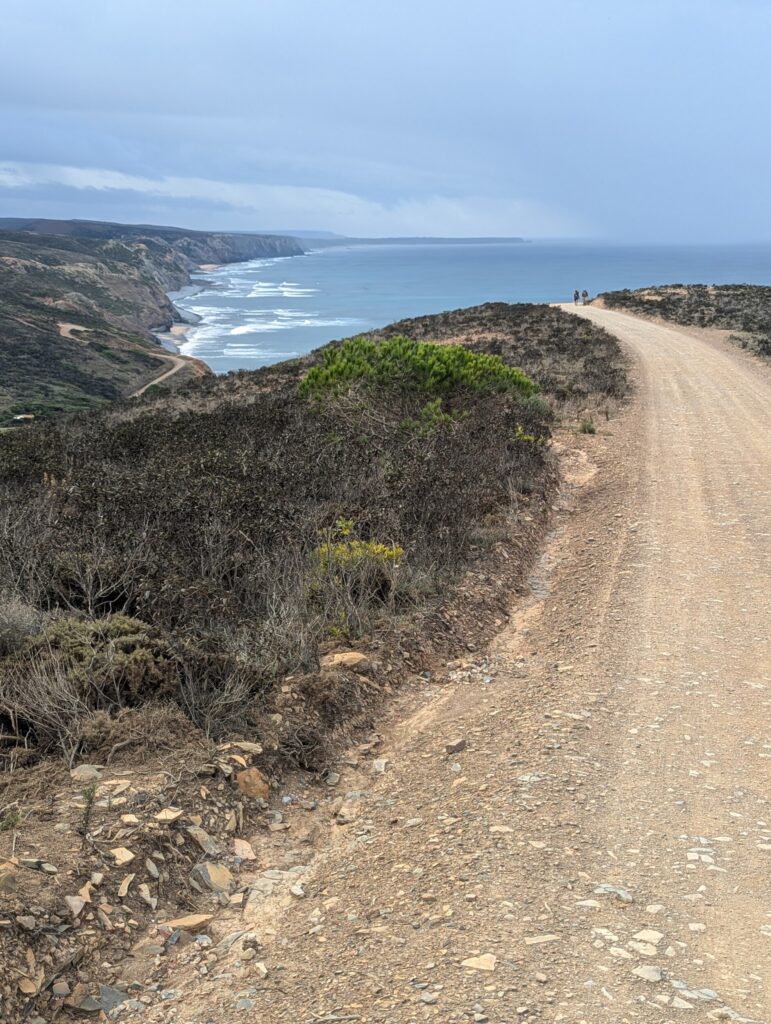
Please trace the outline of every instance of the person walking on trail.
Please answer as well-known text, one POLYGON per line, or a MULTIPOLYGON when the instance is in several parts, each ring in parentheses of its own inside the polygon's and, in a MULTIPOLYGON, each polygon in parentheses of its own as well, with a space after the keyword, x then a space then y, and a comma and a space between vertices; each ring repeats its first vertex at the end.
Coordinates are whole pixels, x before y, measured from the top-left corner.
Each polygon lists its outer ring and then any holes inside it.
POLYGON ((589 296, 587 290, 585 289, 584 288, 581 294, 582 300, 583 305, 586 305, 588 301, 589 296))
POLYGON ((579 293, 578 289, 575 289, 573 295, 573 300, 575 305, 578 305, 579 299, 579 293))

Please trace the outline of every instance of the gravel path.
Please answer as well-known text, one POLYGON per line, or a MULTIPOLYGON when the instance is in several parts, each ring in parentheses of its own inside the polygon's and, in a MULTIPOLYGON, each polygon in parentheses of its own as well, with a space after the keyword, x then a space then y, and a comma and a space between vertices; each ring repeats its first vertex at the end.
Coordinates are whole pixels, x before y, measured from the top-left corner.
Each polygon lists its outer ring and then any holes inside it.
POLYGON ((531 1020, 618 1024, 642 1021, 771 1021, 771 698, 768 643, 771 512, 771 388, 767 371, 745 355, 687 332, 589 306, 577 311, 620 336, 637 360, 638 396, 627 412, 564 452, 566 478, 551 542, 532 581, 533 594, 485 657, 473 656, 451 672, 452 685, 427 687, 422 704, 388 736, 376 775, 364 753, 339 770, 350 824, 338 825, 291 896, 248 901, 245 925, 260 935, 268 976, 227 974, 190 983, 174 1020, 265 1022, 509 1022, 531 1020))

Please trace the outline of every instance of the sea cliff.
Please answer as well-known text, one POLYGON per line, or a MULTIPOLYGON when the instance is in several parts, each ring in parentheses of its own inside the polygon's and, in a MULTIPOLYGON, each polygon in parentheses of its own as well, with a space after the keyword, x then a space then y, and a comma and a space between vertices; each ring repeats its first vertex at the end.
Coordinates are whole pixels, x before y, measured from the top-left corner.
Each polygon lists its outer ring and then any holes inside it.
MULTIPOLYGON (((291 237, 187 231, 175 228, 82 221, 0 220, 0 425, 14 421, 15 416, 87 409, 133 393, 168 369, 168 360, 155 340, 154 331, 170 327, 182 319, 166 293, 190 283, 190 272, 202 264, 301 255, 304 249, 291 237)), ((188 376, 187 368, 164 381, 176 385, 188 376)), ((201 373, 201 366, 191 364, 189 372, 201 373)))

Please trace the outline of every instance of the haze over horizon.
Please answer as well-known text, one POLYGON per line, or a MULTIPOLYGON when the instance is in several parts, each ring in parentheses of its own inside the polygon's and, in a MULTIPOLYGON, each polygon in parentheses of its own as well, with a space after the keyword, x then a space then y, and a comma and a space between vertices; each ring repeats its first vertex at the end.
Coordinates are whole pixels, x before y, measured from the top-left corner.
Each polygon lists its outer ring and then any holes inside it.
POLYGON ((240 0, 94 5, 85 0, 5 0, 0 45, 0 216, 71 217, 211 229, 264 230, 285 223, 352 236, 515 236, 653 242, 758 242, 771 240, 771 206, 767 198, 771 151, 759 104, 771 85, 766 43, 771 36, 771 6, 758 0, 658 0, 623 7, 609 0, 544 0, 533 3, 396 0, 378 9, 342 0, 249 5, 240 0))

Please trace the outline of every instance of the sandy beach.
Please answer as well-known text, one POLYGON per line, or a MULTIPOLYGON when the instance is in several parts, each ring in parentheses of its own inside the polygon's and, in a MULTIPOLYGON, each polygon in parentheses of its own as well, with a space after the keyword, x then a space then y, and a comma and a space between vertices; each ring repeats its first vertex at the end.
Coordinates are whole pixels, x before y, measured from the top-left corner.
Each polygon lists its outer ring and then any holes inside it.
POLYGON ((160 345, 169 352, 180 353, 180 347, 187 339, 187 332, 194 324, 186 322, 173 323, 171 327, 165 330, 154 332, 154 335, 160 345))

